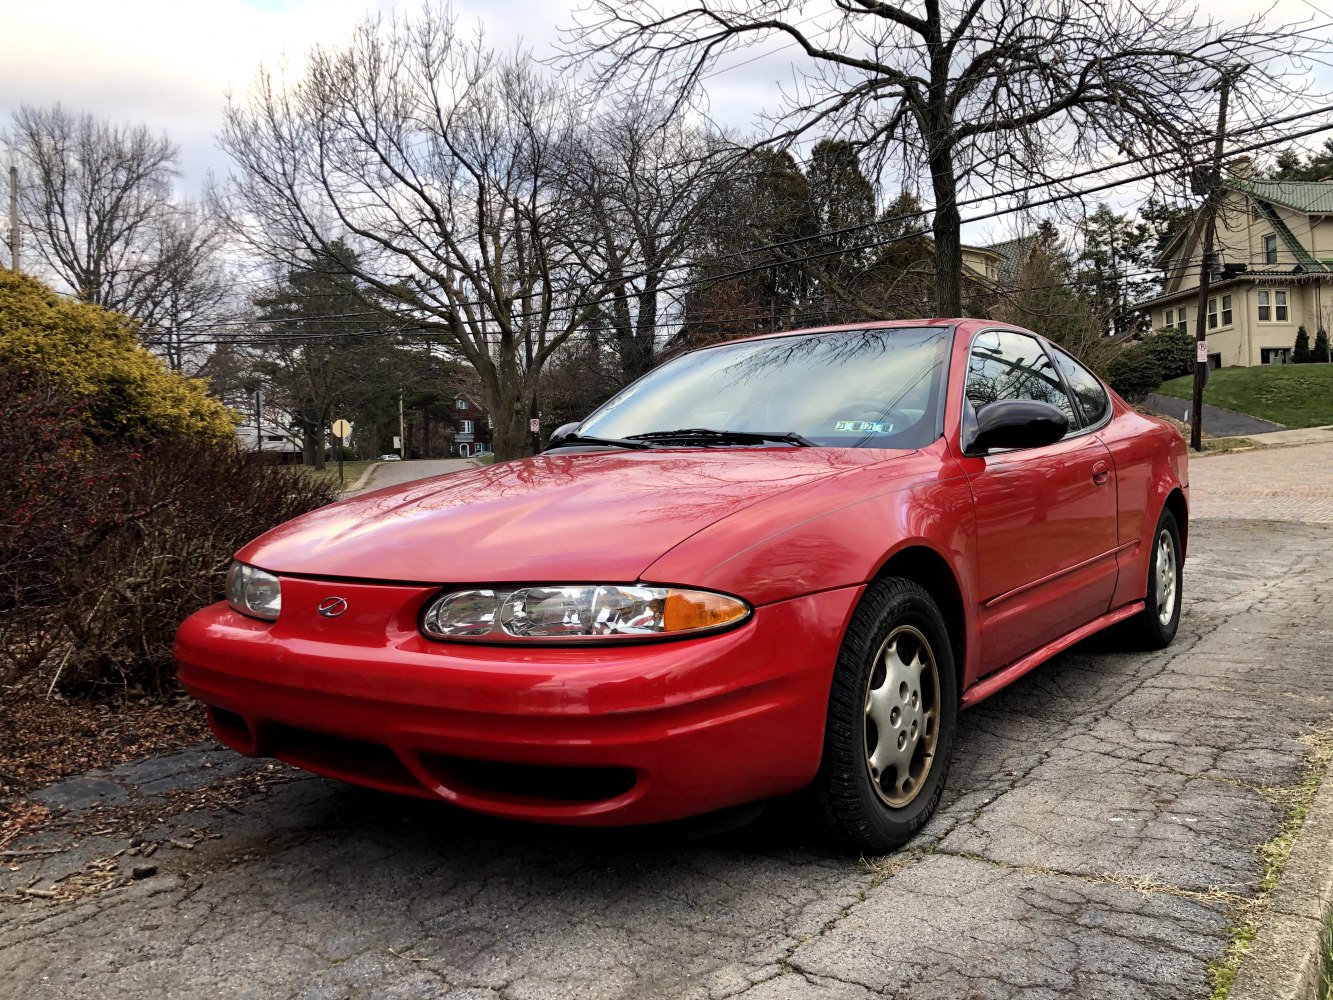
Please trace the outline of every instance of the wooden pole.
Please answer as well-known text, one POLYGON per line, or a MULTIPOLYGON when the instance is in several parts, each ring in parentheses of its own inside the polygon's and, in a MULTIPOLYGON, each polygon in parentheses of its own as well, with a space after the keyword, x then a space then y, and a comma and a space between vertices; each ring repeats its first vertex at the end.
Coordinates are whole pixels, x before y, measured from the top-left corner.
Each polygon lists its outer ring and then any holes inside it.
POLYGON ((1199 294, 1195 313, 1196 333, 1196 354, 1191 413, 1191 448, 1197 452, 1202 451, 1203 393, 1208 370, 1207 333, 1206 325, 1218 207, 1222 197, 1221 174, 1229 96, 1232 79, 1232 70, 1224 70, 1220 82, 1221 89, 1218 123, 1207 187, 1202 256, 1200 267, 1199 294))
POLYGON ((10 185, 9 213, 10 225, 10 245, 11 269, 17 273, 19 269, 19 234, 18 211, 18 170, 16 165, 11 165, 9 173, 10 185))

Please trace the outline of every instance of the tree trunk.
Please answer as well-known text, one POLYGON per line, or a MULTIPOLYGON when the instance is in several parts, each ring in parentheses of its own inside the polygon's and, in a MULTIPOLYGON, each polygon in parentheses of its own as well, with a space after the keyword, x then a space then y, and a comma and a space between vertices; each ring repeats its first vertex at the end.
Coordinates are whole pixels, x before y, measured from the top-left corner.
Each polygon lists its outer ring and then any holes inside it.
POLYGON ((934 152, 929 160, 936 206, 933 225, 936 279, 936 317, 944 318, 962 317, 962 292, 961 219, 957 201, 957 195, 951 150, 945 148, 934 152))

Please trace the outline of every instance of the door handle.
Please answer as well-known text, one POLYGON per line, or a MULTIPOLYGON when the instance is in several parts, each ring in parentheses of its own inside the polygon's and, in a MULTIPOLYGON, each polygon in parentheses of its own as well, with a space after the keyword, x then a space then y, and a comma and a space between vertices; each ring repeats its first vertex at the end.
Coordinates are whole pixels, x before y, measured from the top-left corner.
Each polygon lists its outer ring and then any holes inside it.
POLYGON ((1106 463, 1098 461, 1093 467, 1092 472, 1092 479, 1095 485, 1104 486, 1109 482, 1110 474, 1109 468, 1106 463))

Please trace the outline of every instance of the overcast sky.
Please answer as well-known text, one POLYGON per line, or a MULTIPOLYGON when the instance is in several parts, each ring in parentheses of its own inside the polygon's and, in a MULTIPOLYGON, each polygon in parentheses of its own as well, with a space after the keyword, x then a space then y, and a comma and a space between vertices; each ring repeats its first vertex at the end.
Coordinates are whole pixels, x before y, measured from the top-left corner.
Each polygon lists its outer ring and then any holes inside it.
MULTIPOLYGON (((182 149, 182 192, 194 196, 208 169, 224 175, 228 164, 214 142, 228 93, 244 94, 261 64, 299 70, 304 53, 315 43, 337 43, 347 38, 354 24, 372 10, 418 10, 420 1, 364 0, 4 0, 0 21, 0 128, 19 104, 49 105, 55 102, 119 121, 142 122, 169 135, 182 149)), ((522 41, 540 55, 548 54, 560 26, 569 24, 572 0, 455 0, 454 7, 464 23, 484 21, 491 43, 501 48, 522 41)), ((789 56, 780 53, 719 74, 708 83, 712 116, 724 124, 746 128, 756 110, 776 105, 775 86, 791 74, 789 56)), ((1222 0, 1208 9, 1238 18, 1270 7, 1268 0, 1222 0)), ((1315 9, 1308 0, 1279 0, 1273 19, 1283 21, 1309 17, 1315 9)), ((1333 72, 1321 71, 1325 88, 1333 89, 1333 72)), ((732 54, 727 61, 739 64, 746 56, 732 54)))

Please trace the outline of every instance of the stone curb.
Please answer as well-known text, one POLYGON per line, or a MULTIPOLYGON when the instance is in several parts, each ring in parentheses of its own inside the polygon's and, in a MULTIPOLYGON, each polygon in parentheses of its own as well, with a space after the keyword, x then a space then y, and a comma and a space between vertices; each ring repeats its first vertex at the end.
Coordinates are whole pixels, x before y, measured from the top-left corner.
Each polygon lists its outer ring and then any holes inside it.
POLYGON ((1318 1000, 1322 965, 1321 936, 1324 921, 1333 911, 1333 764, 1329 764, 1270 899, 1267 912, 1239 970, 1228 1000, 1318 1000))
POLYGON ((374 462, 367 467, 361 474, 355 482, 345 486, 342 492, 345 495, 353 493, 362 489, 381 463, 379 462, 374 462))

